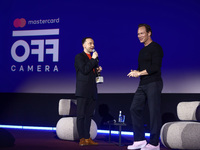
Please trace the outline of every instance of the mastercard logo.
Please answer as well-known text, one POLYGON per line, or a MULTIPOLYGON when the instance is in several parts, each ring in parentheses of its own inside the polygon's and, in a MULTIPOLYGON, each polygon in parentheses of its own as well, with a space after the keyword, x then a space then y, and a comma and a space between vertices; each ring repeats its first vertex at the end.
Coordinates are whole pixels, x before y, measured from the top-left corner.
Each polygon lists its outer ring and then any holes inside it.
POLYGON ((19 27, 23 28, 26 24, 26 20, 23 18, 19 19, 18 17, 17 19, 15 19, 13 23, 14 27, 18 28, 19 27))

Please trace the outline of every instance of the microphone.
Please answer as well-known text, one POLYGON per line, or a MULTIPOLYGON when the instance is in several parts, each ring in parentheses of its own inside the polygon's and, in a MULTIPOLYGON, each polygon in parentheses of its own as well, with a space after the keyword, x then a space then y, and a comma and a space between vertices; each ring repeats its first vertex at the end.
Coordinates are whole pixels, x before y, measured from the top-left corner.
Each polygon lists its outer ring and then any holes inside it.
MULTIPOLYGON (((98 74, 97 72, 98 76, 96 78, 96 83, 103 83, 104 81, 104 80, 103 76, 100 75, 100 71, 98 74)), ((95 50, 94 48, 92 51, 93 53, 97 51, 95 50)), ((96 58, 99 63, 99 58, 98 57, 96 58)), ((96 66, 99 67, 99 64, 96 66)))
MULTIPOLYGON (((92 51, 93 53, 97 51, 95 50, 94 48, 92 51)), ((96 60, 99 62, 99 58, 97 56, 96 60)), ((98 66, 99 66, 99 65, 98 64, 98 66)))

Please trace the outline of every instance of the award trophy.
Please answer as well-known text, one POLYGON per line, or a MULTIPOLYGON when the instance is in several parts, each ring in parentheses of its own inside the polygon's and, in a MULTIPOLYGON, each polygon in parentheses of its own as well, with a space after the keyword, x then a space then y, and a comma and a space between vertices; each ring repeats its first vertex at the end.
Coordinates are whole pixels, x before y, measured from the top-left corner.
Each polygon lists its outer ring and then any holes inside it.
POLYGON ((96 73, 99 75, 96 77, 96 83, 98 83, 99 84, 104 82, 104 80, 103 76, 100 75, 100 73, 96 73))

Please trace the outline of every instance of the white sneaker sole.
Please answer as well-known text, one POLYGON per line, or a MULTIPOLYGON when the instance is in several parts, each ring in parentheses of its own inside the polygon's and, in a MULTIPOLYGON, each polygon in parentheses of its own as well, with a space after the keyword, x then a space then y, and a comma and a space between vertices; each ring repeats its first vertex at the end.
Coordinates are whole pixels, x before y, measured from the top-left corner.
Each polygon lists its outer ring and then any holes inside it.
POLYGON ((147 142, 141 145, 135 146, 134 145, 134 144, 127 147, 127 149, 132 150, 144 148, 147 144, 147 142))

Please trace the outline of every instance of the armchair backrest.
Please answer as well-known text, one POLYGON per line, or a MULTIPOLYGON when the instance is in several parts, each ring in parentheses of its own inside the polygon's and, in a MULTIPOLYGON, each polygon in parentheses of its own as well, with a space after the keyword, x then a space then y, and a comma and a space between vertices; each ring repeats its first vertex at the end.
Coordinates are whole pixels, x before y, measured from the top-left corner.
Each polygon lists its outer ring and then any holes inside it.
POLYGON ((76 100, 68 99, 60 99, 58 108, 59 114, 59 115, 64 116, 76 116, 77 104, 76 100))
POLYGON ((191 121, 200 121, 200 101, 191 101, 189 102, 180 102, 177 106, 177 113, 178 117, 180 120, 191 121))

